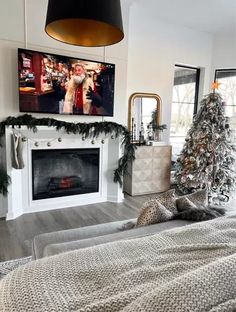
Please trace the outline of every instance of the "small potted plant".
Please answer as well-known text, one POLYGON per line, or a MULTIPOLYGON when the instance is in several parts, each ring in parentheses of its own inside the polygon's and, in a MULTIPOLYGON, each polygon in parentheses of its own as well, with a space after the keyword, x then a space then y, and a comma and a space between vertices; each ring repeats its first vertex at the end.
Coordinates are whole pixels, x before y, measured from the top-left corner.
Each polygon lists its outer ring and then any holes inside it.
POLYGON ((163 130, 165 130, 167 129, 167 125, 165 124, 159 125, 157 119, 158 121, 157 114, 157 109, 155 109, 152 113, 152 120, 150 124, 151 124, 151 126, 153 134, 153 141, 161 141, 161 132, 162 134, 163 130))

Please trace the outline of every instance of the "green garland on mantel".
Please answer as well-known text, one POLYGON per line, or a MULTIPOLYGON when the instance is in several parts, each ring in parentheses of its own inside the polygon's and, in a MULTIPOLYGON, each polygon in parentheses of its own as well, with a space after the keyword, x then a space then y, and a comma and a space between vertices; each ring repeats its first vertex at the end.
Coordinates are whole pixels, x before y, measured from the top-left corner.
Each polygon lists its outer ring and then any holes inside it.
MULTIPOLYGON (((136 146, 132 143, 130 134, 127 128, 121 125, 114 122, 103 122, 81 123, 77 123, 62 121, 51 118, 35 118, 28 114, 27 114, 16 117, 8 117, 0 123, 0 138, 5 134, 5 127, 8 126, 16 127, 25 126, 32 131, 37 132, 37 126, 43 126, 54 127, 58 131, 64 129, 68 134, 72 133, 77 134, 85 138, 97 138, 101 134, 109 134, 115 138, 122 136, 123 137, 122 144, 124 148, 123 156, 118 160, 118 168, 114 172, 114 182, 119 183, 122 187, 122 179, 127 169, 127 165, 129 160, 135 160, 135 152, 136 146)), ((4 193, 0 189, 0 193, 4 193)), ((0 175, 0 181, 2 176, 0 175)), ((5 181, 7 181, 5 176, 5 181)))

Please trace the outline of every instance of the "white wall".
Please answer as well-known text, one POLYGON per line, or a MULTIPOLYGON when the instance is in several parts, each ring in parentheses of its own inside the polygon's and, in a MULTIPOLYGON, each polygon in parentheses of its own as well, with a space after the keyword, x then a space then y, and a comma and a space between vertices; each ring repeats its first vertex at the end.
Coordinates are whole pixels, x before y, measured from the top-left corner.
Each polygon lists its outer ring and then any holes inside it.
POLYGON ((236 68, 236 26, 235 29, 235 33, 228 34, 227 36, 225 35, 221 35, 215 36, 213 44, 212 65, 212 80, 214 79, 215 69, 230 68, 236 68))
MULTIPOLYGON (((139 1, 121 0, 125 33, 125 39, 120 43, 106 48, 106 62, 116 63, 115 107, 114 118, 104 118, 127 125, 128 99, 133 92, 145 92, 158 93, 163 101, 162 122, 169 125, 170 120, 174 67, 175 63, 203 67, 205 71, 200 100, 204 93, 208 93, 210 84, 213 79, 213 72, 215 67, 235 67, 236 57, 236 39, 232 41, 232 37, 215 39, 213 47, 213 36, 207 33, 196 31, 180 26, 168 24, 156 19, 149 10, 148 5, 144 9, 139 1), (130 10, 129 16, 129 3, 132 3, 130 10)), ((47 36, 44 31, 47 0, 1 0, 0 6, 0 119, 13 115, 19 115, 18 103, 17 56, 17 48, 21 47, 60 54, 104 61, 104 48, 86 48, 67 45, 56 41, 47 36)), ((72 116, 63 116, 51 115, 49 116, 70 121, 80 121, 101 120, 101 117, 72 116)), ((42 113, 34 116, 43 117, 42 113)), ((169 131, 165 131, 166 138, 169 131)))
MULTIPOLYGON (((207 33, 195 31, 187 28, 164 23, 154 18, 149 10, 142 7, 138 4, 134 3, 131 7, 130 13, 129 24, 128 74, 128 84, 127 93, 128 98, 133 92, 141 92, 156 93, 160 95, 162 99, 162 123, 170 124, 172 94, 174 74, 174 64, 182 64, 203 67, 205 70, 204 81, 202 90, 201 98, 203 94, 209 92, 211 66, 212 44, 213 39, 211 35, 207 33)), ((167 139, 169 134, 169 129, 165 133, 165 139, 167 139)))
MULTIPOLYGON (((99 61, 104 61, 104 48, 91 48, 77 47, 70 45, 64 44, 52 39, 44 33, 45 19, 48 0, 9 0, 7 1, 1 0, 0 5, 0 106, 0 120, 10 115, 19 115, 18 100, 17 58, 17 48, 25 48, 42 51, 88 59, 99 61)), ((105 118, 105 120, 110 120, 120 123, 126 123, 127 117, 127 101, 126 96, 127 76, 128 26, 128 5, 125 0, 122 2, 123 20, 126 37, 123 41, 113 46, 106 47, 105 52, 105 61, 116 64, 114 118, 105 118)), ((49 115, 52 117, 69 121, 86 122, 91 121, 101 121, 102 117, 70 116, 65 116, 49 115)), ((44 117, 46 114, 34 114, 34 116, 40 117, 44 117)))

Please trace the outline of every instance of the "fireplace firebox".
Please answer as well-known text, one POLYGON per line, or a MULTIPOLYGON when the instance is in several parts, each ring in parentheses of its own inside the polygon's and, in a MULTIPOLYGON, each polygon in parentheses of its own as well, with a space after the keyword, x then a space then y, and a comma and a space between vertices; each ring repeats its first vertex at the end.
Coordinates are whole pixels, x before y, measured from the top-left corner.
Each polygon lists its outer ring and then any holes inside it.
POLYGON ((82 149, 57 149, 53 150, 49 149, 32 150, 32 182, 33 200, 36 200, 50 198, 73 195, 92 193, 99 191, 99 148, 84 148, 82 149))

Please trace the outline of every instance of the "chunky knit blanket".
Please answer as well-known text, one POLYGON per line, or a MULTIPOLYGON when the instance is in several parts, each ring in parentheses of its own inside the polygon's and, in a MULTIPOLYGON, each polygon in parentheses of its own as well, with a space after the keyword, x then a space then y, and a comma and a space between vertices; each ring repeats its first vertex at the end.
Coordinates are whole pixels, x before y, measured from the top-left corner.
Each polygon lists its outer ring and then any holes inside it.
POLYGON ((226 312, 236 311, 236 216, 232 217, 224 217, 214 220, 188 226, 140 238, 125 240, 74 251, 28 263, 8 274, 0 283, 0 311, 11 312, 66 312, 70 311, 85 312, 113 312, 117 311, 132 312, 147 311, 170 312, 193 312, 197 311, 226 312))

